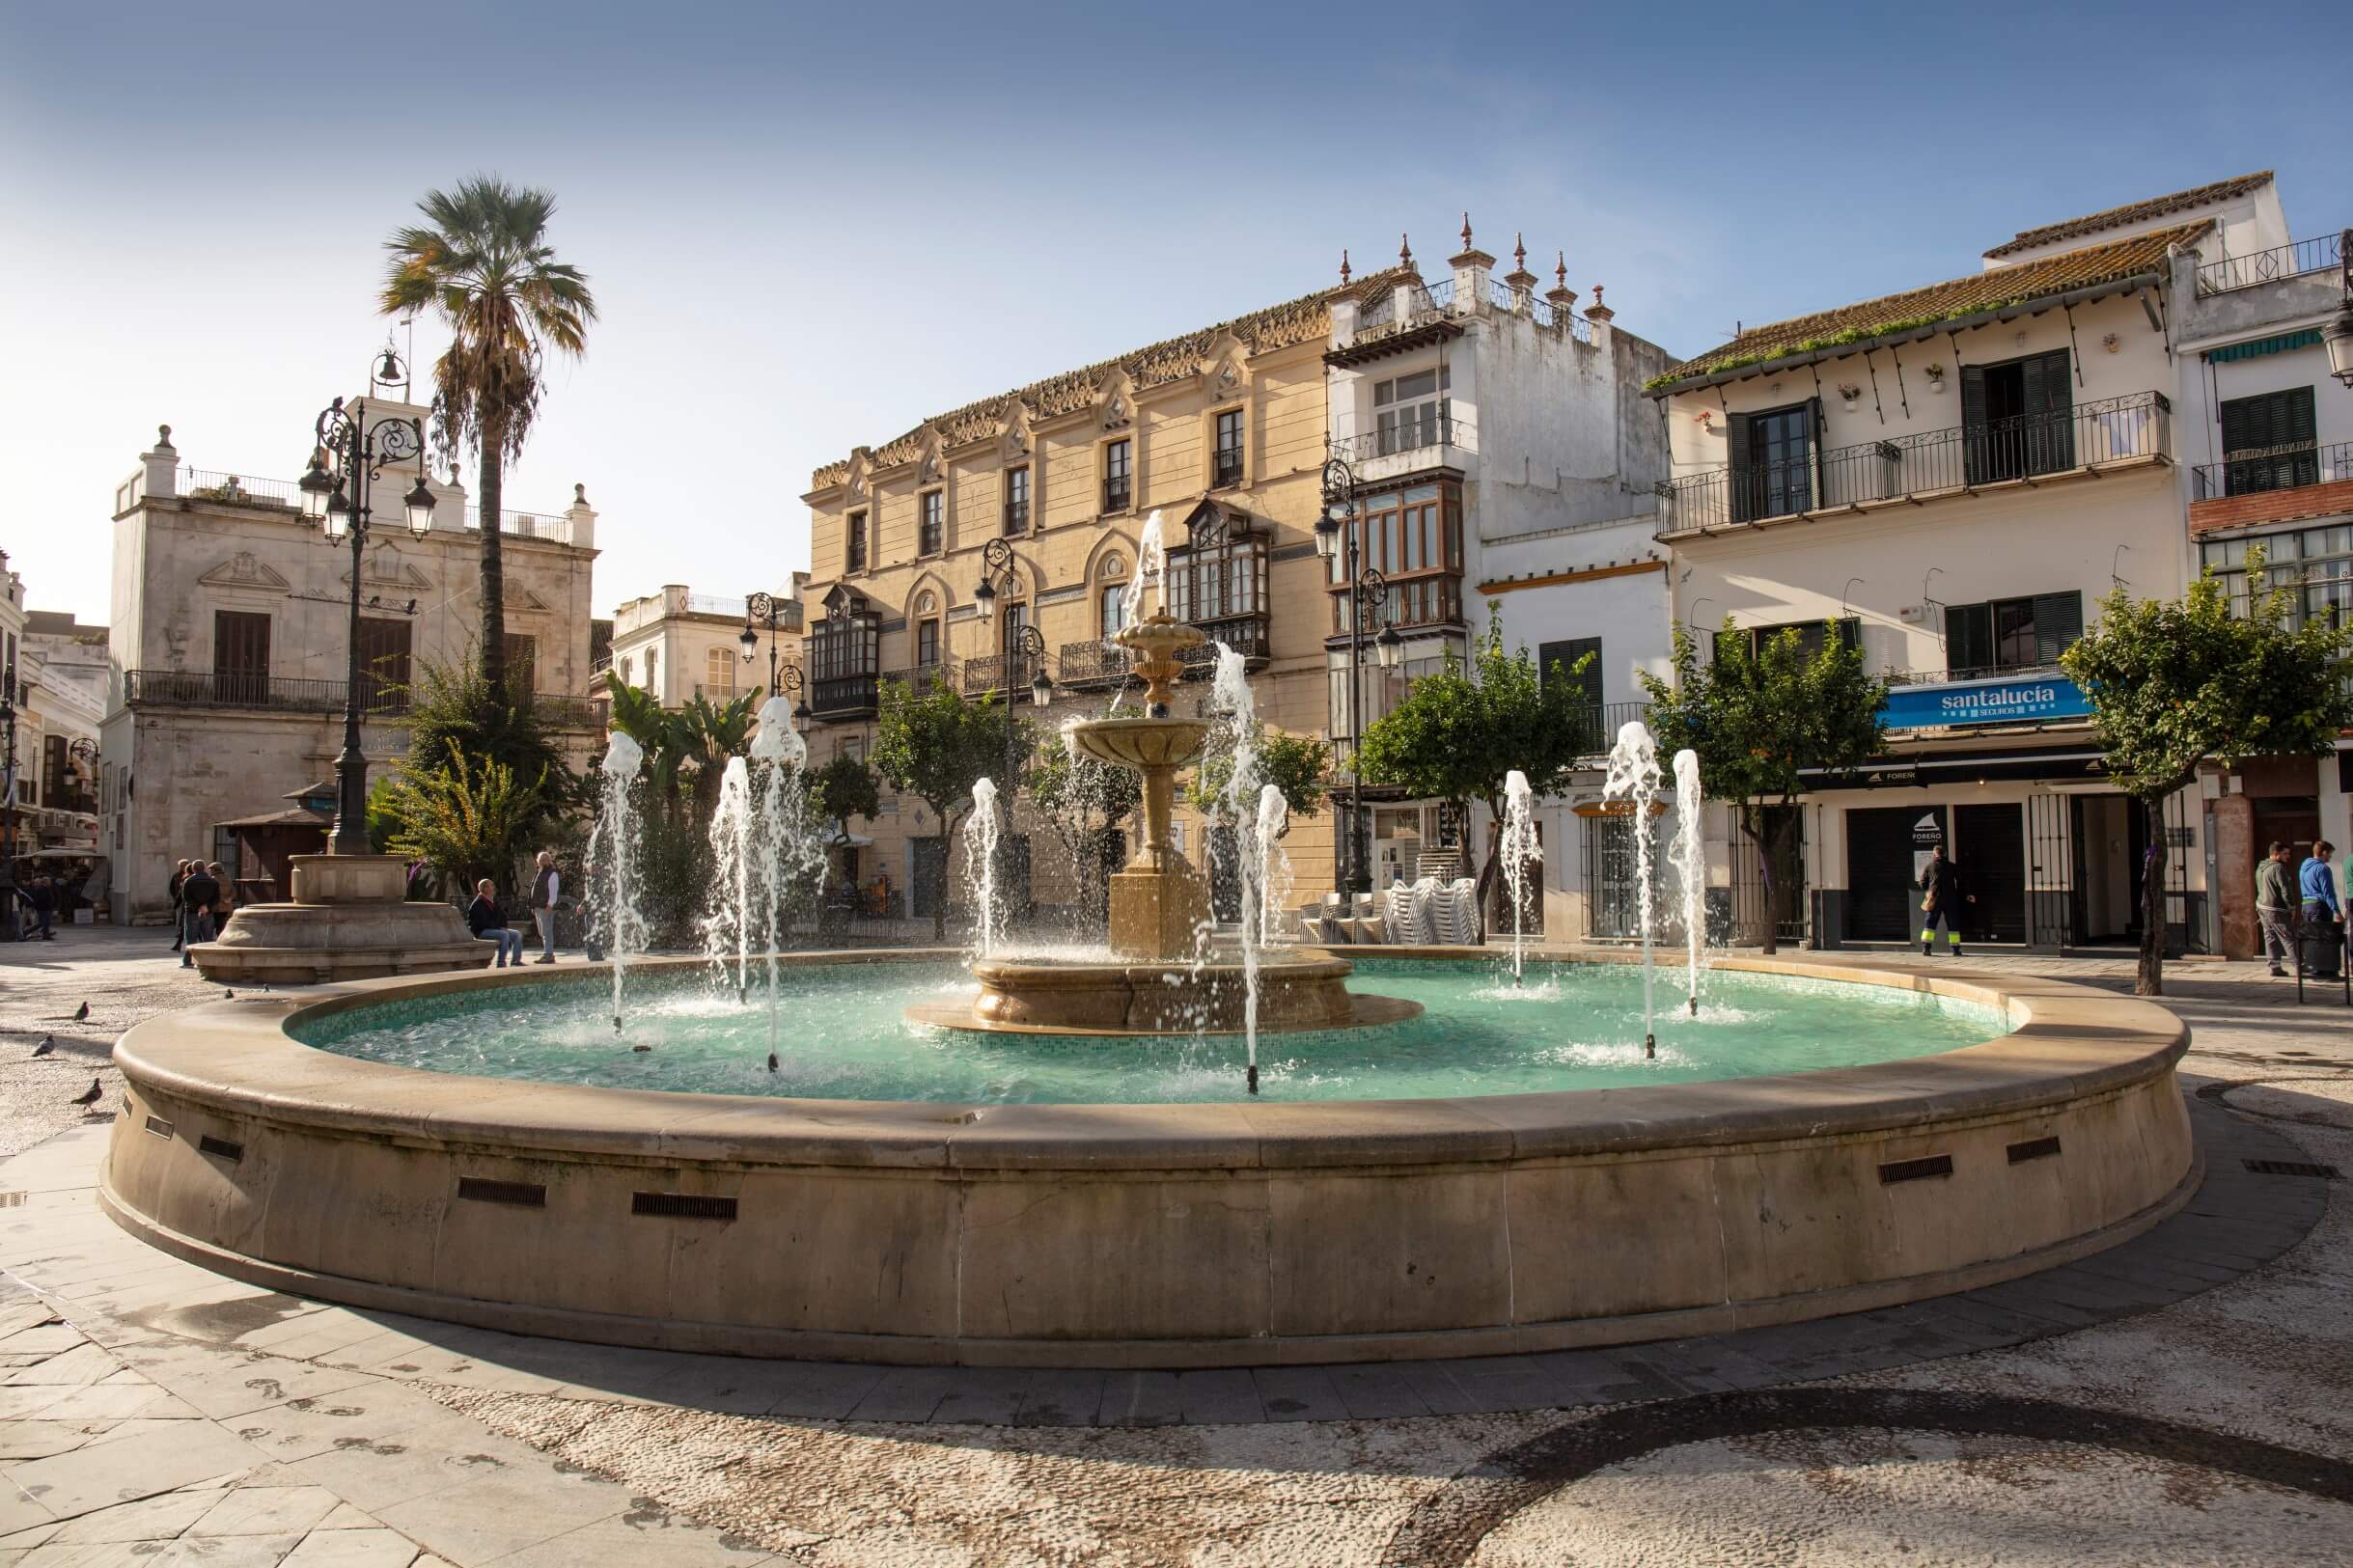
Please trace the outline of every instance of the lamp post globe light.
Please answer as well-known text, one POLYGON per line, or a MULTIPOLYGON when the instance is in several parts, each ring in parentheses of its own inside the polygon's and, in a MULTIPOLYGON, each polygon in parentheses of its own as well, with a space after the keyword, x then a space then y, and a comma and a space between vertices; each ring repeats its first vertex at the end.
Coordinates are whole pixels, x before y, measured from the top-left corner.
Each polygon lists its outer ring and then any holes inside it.
MULTIPOLYGON (((764 624, 767 636, 768 696, 779 694, 780 665, 777 633, 782 615, 782 604, 776 596, 764 591, 757 591, 747 596, 746 623, 739 637, 743 662, 752 663, 757 656, 760 640, 759 626, 764 624)), ((792 677, 791 690, 799 691, 799 673, 796 667, 786 665, 792 677)), ((808 712, 804 706, 795 711, 796 722, 808 712)))
POLYGON ((1348 587, 1348 733, 1350 745, 1350 819, 1347 834, 1335 836, 1335 883, 1352 893, 1371 892, 1370 823, 1364 811, 1360 763, 1363 709, 1362 674, 1368 628, 1378 627, 1370 638, 1379 669, 1392 673, 1402 666, 1403 640, 1393 625, 1380 619, 1390 592, 1385 576, 1377 569, 1361 565, 1362 532, 1358 511, 1356 476, 1348 460, 1335 450, 1321 471, 1323 509, 1314 529, 1317 555, 1327 563, 1332 582, 1348 587), (1340 864, 1345 840, 1345 864, 1340 864))
MULTIPOLYGON (((336 759, 337 813, 328 838, 327 853, 338 857, 371 853, 366 821, 367 762, 361 741, 360 621, 363 554, 374 521, 372 488, 386 467, 419 457, 424 445, 420 423, 408 416, 390 416, 368 423, 364 405, 354 414, 339 397, 317 418, 313 459, 298 483, 303 518, 318 527, 329 544, 349 543, 350 584, 347 613, 347 657, 344 744, 336 759)), ((422 539, 430 532, 434 500, 420 469, 416 482, 401 497, 405 524, 411 536, 422 539)), ((403 377, 397 356, 388 348, 375 379, 387 383, 403 377)))

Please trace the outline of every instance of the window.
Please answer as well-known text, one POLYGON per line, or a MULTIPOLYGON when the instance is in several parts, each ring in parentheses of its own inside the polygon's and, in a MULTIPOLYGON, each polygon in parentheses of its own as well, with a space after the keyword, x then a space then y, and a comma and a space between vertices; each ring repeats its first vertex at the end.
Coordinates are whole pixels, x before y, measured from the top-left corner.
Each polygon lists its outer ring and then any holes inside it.
POLYGON ((1130 439, 1122 438, 1107 443, 1103 449, 1103 509, 1107 513, 1128 510, 1133 503, 1132 481, 1132 444, 1130 439))
POLYGON ((61 735, 43 735, 41 790, 41 803, 53 808, 69 807, 68 737, 61 735))
POLYGON ((2201 549, 2202 565, 2216 573, 2225 586, 2234 613, 2243 616, 2250 612, 2247 551, 2257 545, 2267 553, 2266 580, 2258 590, 2284 587, 2291 589, 2291 621, 2298 625, 2334 617, 2341 620, 2353 607, 2353 527, 2340 524, 2246 538, 2202 542, 2201 549))
POLYGON ((916 664, 919 669, 932 669, 940 663, 940 640, 941 622, 937 618, 921 619, 916 626, 916 664))
POLYGON ((1265 654, 1263 627, 1209 626, 1213 622, 1262 617, 1267 613, 1268 542, 1264 534, 1251 530, 1247 517, 1205 504, 1187 520, 1187 542, 1169 551, 1165 578, 1170 613, 1177 619, 1204 626, 1214 640, 1225 642, 1254 658, 1265 654))
POLYGON ((659 672, 659 648, 649 647, 645 653, 646 674, 645 689, 654 696, 658 702, 661 693, 659 672))
POLYGON ((919 514, 918 556, 937 555, 942 551, 943 537, 944 491, 930 489, 918 497, 919 514))
MULTIPOLYGON (((1459 487, 1445 481, 1360 498, 1355 536, 1355 570, 1375 569, 1389 580, 1388 599, 1378 612, 1379 624, 1423 625, 1454 623, 1461 619, 1462 522, 1459 487)), ((1343 547, 1333 556, 1327 578, 1332 588, 1334 635, 1347 634, 1349 550, 1343 547)))
POLYGON ((1126 585, 1122 583, 1110 583, 1102 586, 1099 591, 1099 620, 1102 637, 1107 640, 1123 630, 1126 624, 1125 610, 1126 585))
POLYGON ((1967 481, 1975 485, 2067 469, 2075 466, 2069 356, 2063 349, 1987 366, 1963 366, 1960 371, 1967 481))
POLYGON ((1816 489, 1813 431, 1819 426, 1817 406, 1808 403, 1771 411, 1733 417, 1730 424, 1732 520, 1741 521, 1792 515, 1812 509, 1816 489))
POLYGON ((359 667, 361 674, 361 700, 364 707, 377 711, 405 712, 408 706, 407 687, 411 678, 412 623, 405 619, 363 619, 360 622, 359 667))
POLYGON ((1537 659, 1540 686, 1547 686, 1558 680, 1564 680, 1578 692, 1577 701, 1598 707, 1603 702, 1602 641, 1598 636, 1544 643, 1538 646, 1537 659), (1592 661, 1581 671, 1576 668, 1579 660, 1592 654, 1592 661))
POLYGON ((1002 625, 1002 647, 1009 657, 1017 653, 1023 631, 1029 624, 1029 611, 1026 603, 1016 602, 1001 606, 1000 619, 1002 625))
POLYGON ((1950 606, 1944 610, 1948 674, 1954 678, 1980 672, 2052 666, 2083 631, 2082 593, 2072 591, 1950 606))
POLYGON ((1031 470, 1026 466, 1010 469, 1006 472, 1003 532, 1010 536, 1029 532, 1031 516, 1031 470))
POLYGON ((2219 405, 2223 454, 2223 495, 2236 495, 2308 486, 2319 481, 2313 393, 2310 385, 2226 400, 2219 405))
POLYGON ((1212 487, 1235 485, 1242 481, 1244 469, 1243 449, 1243 409, 1229 409, 1215 415, 1215 443, 1212 473, 1212 487))
POLYGON ((508 676, 512 690, 526 697, 536 693, 536 638, 530 634, 507 633, 504 646, 508 676))
MULTIPOLYGON (((1826 646, 1830 620, 1813 620, 1761 625, 1746 629, 1753 656, 1760 656, 1766 641, 1786 630, 1795 628, 1801 653, 1808 661, 1817 657, 1826 646)), ((1835 622, 1841 646, 1851 648, 1860 647, 1860 618, 1849 617, 1835 622)))
POLYGON ((1374 389, 1377 453, 1387 454, 1438 445, 1452 440, 1449 368, 1442 365, 1435 369, 1378 382, 1374 389))
POLYGON ((632 684, 632 659, 624 655, 615 662, 621 683, 625 686, 632 684))
POLYGON ((263 704, 269 700, 270 648, 271 627, 267 614, 246 612, 217 611, 214 618, 213 669, 217 699, 223 702, 263 704))
POLYGON ((847 514, 845 530, 844 572, 854 574, 864 572, 868 565, 868 512, 861 510, 847 514))
POLYGON ((732 700, 735 694, 735 677, 740 656, 732 648, 725 646, 712 646, 706 650, 706 679, 701 695, 717 700, 732 700))

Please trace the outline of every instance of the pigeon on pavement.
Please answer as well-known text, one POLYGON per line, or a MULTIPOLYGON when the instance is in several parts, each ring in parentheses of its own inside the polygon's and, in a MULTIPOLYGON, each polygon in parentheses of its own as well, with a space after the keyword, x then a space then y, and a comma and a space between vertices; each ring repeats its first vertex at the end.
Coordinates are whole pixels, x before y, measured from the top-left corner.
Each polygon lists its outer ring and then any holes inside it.
POLYGON ((80 1106, 87 1107, 95 1105, 101 1097, 102 1092, 100 1081, 95 1076, 89 1088, 69 1103, 80 1106))
POLYGON ((35 1048, 32 1053, 33 1059, 39 1059, 51 1055, 55 1049, 54 1034, 45 1034, 42 1040, 35 1048))
POLYGON ((87 1021, 90 1011, 89 1004, 86 1000, 81 1003, 72 1016, 72 1021, 77 1022, 87 1021))

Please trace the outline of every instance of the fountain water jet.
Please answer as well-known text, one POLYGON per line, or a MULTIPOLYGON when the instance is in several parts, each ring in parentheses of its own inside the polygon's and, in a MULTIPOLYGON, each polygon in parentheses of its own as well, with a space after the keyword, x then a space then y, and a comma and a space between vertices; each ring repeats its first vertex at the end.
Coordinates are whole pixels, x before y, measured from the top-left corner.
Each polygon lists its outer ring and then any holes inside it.
POLYGON ((778 695, 765 700, 758 713, 758 729, 750 749, 752 760, 765 774, 760 798, 757 867, 761 907, 769 1030, 768 1071, 779 1071, 778 955, 789 918, 789 891, 798 877, 807 877, 813 896, 821 894, 825 857, 809 807, 803 780, 807 759, 806 740, 792 726, 789 699, 778 695))
POLYGON ((748 1001, 748 971, 753 915, 752 893, 754 867, 758 855, 748 765, 742 756, 730 756, 725 765, 717 803, 708 831, 716 896, 704 922, 705 949, 715 973, 725 977, 732 949, 738 1002, 748 1001))
POLYGON ((995 876, 996 855, 1000 839, 998 789, 994 782, 984 777, 975 782, 972 791, 972 810, 965 828, 965 877, 977 909, 976 931, 977 956, 986 958, 993 955, 999 934, 995 876))
POLYGON ((1687 955, 1687 1000, 1690 1016, 1697 1016, 1700 977, 1704 959, 1704 901, 1705 868, 1702 817, 1703 800, 1699 760, 1694 751, 1685 749, 1675 752, 1672 763, 1676 791, 1677 828, 1669 857, 1675 869, 1682 898, 1687 955))
POLYGON ((1637 875, 1637 914, 1642 937, 1646 1059, 1655 1058, 1652 947, 1654 919, 1652 874, 1653 806, 1661 781, 1654 739, 1641 721, 1629 721, 1621 727, 1609 756, 1604 785, 1604 799, 1625 799, 1631 807, 1637 875))
MULTIPOLYGON (((1232 733, 1232 759, 1221 809, 1233 824, 1240 923, 1239 942, 1245 995, 1246 1087, 1249 1093, 1259 1093, 1258 1021, 1260 992, 1260 968, 1265 920, 1261 834, 1266 802, 1261 794, 1253 812, 1250 805, 1260 770, 1256 750, 1254 700, 1248 684, 1245 657, 1231 646, 1219 644, 1212 700, 1222 711, 1232 733)), ((1279 815, 1284 804, 1279 789, 1268 784, 1279 815)))
POLYGON ((643 922, 635 907, 631 856, 643 831, 631 792, 644 758, 641 746, 628 735, 616 729, 608 735, 608 747, 600 766, 601 799, 588 852, 591 865, 606 877, 605 906, 611 911, 609 950, 612 967, 612 1018, 615 1033, 621 1032, 627 959, 632 947, 644 947, 643 922))
POLYGON ((1512 969, 1515 989, 1521 985, 1523 977, 1527 867, 1533 862, 1540 862, 1541 852, 1533 816, 1534 792, 1525 773, 1515 769, 1508 772, 1506 782, 1506 816, 1502 847, 1504 876, 1512 908, 1512 969))

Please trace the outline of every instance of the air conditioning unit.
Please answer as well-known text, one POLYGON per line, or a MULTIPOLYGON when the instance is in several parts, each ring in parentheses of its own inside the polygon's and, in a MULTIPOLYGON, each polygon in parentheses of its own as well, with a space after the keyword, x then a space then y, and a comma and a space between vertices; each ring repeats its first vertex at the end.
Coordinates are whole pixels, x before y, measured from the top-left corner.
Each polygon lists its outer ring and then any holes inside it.
POLYGON ((1927 608, 1921 604, 1907 604, 1898 609, 1898 618, 1901 622, 1908 624, 1924 624, 1930 619, 1927 608))

